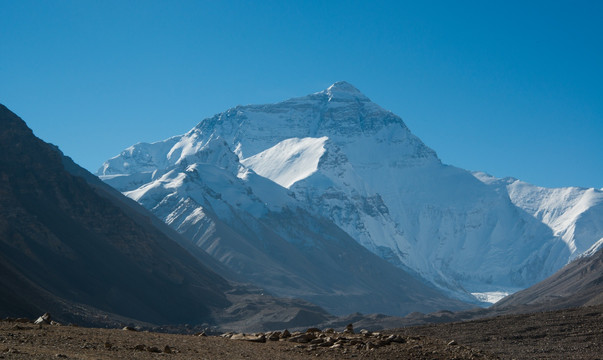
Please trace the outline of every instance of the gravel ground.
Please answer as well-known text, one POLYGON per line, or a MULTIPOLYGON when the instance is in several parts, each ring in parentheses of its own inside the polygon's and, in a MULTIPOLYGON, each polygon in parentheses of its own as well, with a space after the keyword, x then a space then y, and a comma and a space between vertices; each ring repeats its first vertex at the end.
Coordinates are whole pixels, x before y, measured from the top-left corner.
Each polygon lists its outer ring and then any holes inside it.
POLYGON ((492 353, 501 358, 508 359, 603 359, 603 305, 562 310, 551 312, 543 312, 518 315, 510 315, 471 321, 424 326, 401 329, 395 332, 402 335, 418 335, 439 338, 452 338, 459 343, 473 348, 492 353))
POLYGON ((506 316, 467 322, 443 324, 384 331, 380 333, 343 333, 343 328, 336 332, 314 330, 307 333, 293 333, 291 337, 271 341, 270 334, 244 335, 239 334, 233 337, 182 335, 133 331, 117 329, 101 329, 51 325, 36 325, 30 322, 0 321, 0 359, 45 359, 54 358, 77 359, 302 359, 314 358, 335 359, 507 359, 601 359, 603 352, 603 306, 543 313, 506 316), (266 342, 251 342, 252 339, 266 342), (249 340, 235 340, 241 338, 249 340))

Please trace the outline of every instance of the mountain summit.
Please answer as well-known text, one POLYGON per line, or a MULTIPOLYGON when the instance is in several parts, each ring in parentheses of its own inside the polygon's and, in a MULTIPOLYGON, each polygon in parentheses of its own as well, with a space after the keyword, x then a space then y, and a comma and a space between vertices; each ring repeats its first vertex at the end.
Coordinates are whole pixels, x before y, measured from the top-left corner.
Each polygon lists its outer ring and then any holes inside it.
POLYGON ((345 81, 338 81, 333 84, 326 89, 326 92, 330 94, 339 93, 347 93, 356 95, 360 95, 361 97, 365 97, 356 87, 349 83, 345 81))
POLYGON ((351 101, 355 100, 360 101, 371 101, 355 87, 351 84, 345 81, 341 81, 335 83, 325 90, 323 92, 327 94, 330 100, 346 100, 351 101))
MULTIPOLYGON (((203 120, 188 133, 151 144, 136 144, 104 163, 98 173, 102 179, 145 206, 166 222, 199 244, 207 240, 212 224, 206 219, 213 217, 229 224, 239 221, 243 229, 246 219, 264 220, 278 218, 279 236, 306 249, 320 249, 320 242, 315 241, 316 232, 305 230, 302 238, 291 233, 299 230, 301 216, 329 221, 378 257, 427 281, 443 291, 465 300, 492 299, 491 295, 512 292, 541 280, 566 264, 578 252, 568 244, 579 243, 586 248, 603 237, 601 225, 591 226, 589 231, 565 231, 561 237, 559 226, 570 227, 577 223, 581 213, 592 213, 588 217, 600 225, 600 190, 592 189, 588 207, 575 209, 568 221, 555 225, 522 207, 537 195, 536 191, 519 193, 512 188, 461 169, 441 163, 436 154, 408 129, 400 117, 372 102, 349 83, 339 81, 323 91, 274 104, 239 106, 203 120), (224 153, 235 153, 237 162, 227 167, 200 155, 215 139, 220 139, 224 153), (187 173, 203 184, 203 191, 190 183, 187 173), (231 185, 240 181, 244 183, 242 187, 231 185), (220 206, 212 199, 220 199, 220 206)), ((556 213, 570 208, 559 205, 549 211, 556 213)))

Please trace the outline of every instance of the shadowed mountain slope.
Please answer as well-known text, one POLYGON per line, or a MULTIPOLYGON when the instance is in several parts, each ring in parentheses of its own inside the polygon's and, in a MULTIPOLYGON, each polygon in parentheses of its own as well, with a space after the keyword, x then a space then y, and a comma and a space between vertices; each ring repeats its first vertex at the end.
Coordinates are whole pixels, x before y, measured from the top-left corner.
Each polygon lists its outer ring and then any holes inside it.
POLYGON ((436 323, 466 321, 503 315, 536 313, 582 307, 599 306, 603 305, 603 249, 601 240, 578 258, 570 263, 548 278, 528 288, 506 297, 499 301, 489 308, 478 308, 454 313, 443 311, 430 314, 415 313, 403 318, 372 317, 363 317, 356 320, 352 317, 337 319, 328 324, 334 326, 341 325, 344 321, 354 322, 368 328, 388 328, 436 323))
POLYGON ((72 302, 86 304, 104 311, 155 323, 201 322, 210 320, 212 308, 224 308, 230 304, 223 293, 230 288, 228 282, 204 266, 178 245, 151 226, 144 226, 136 222, 108 200, 95 193, 83 179, 70 174, 64 170, 62 154, 50 145, 36 138, 23 121, 2 105, 0 109, 0 250, 3 290, 0 296, 3 315, 18 314, 30 317, 48 309, 50 300, 54 307, 72 302))
POLYGON ((603 248, 594 246, 581 257, 575 260, 548 278, 526 289, 504 298, 489 308, 476 308, 457 312, 441 311, 427 314, 419 313, 413 313, 401 318, 381 315, 364 316, 355 314, 335 319, 323 325, 323 327, 341 327, 348 323, 353 323, 355 327, 378 330, 429 324, 450 323, 451 328, 459 326, 461 321, 465 321, 489 318, 474 323, 495 321, 504 315, 532 314, 526 317, 536 317, 543 316, 541 312, 556 311, 574 308, 568 312, 590 311, 575 309, 582 307, 590 309, 603 306, 603 248))
POLYGON ((573 307, 603 304, 603 247, 588 256, 578 258, 547 279, 524 290, 507 297, 495 304, 493 308, 508 308, 518 306, 529 306, 534 309, 551 310, 573 307))
POLYGON ((57 148, 38 139, 20 118, 0 104, 0 316, 21 316, 33 318, 48 310, 57 321, 99 325, 113 325, 132 322, 148 326, 162 324, 204 324, 233 329, 263 329, 273 326, 302 326, 326 320, 330 317, 324 310, 306 302, 290 299, 279 299, 259 293, 258 289, 228 281, 214 271, 218 271, 232 280, 237 277, 204 252, 187 241, 133 201, 126 198, 65 157, 57 148))

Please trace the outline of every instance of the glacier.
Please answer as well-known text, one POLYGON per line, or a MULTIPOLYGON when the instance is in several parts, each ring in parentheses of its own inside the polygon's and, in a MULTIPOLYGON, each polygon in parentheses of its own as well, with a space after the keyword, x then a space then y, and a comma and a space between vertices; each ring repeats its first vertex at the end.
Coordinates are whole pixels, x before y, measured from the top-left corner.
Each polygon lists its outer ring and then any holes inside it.
POLYGON ((306 248, 316 246, 317 231, 307 232, 305 237, 294 236, 303 224, 298 216, 327 220, 373 254, 454 297, 467 301, 497 298, 480 295, 510 293, 544 279, 603 238, 601 189, 546 189, 514 180, 495 178, 442 163, 436 153, 411 132, 400 117, 380 107, 349 83, 339 82, 320 92, 274 104, 238 106, 204 120, 185 134, 154 143, 138 143, 103 163, 96 175, 143 206, 228 265, 232 252, 220 254, 217 243, 207 244, 208 236, 222 223, 240 229, 239 234, 259 234, 267 219, 279 219, 278 223, 269 222, 282 239, 306 248))

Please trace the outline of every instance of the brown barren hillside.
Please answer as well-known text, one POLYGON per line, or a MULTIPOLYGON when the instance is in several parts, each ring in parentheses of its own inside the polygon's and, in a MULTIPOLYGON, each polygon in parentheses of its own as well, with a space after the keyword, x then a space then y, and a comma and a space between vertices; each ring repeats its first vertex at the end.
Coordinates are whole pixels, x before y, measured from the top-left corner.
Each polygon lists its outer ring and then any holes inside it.
POLYGON ((498 309, 529 306, 532 311, 541 310, 548 310, 589 305, 598 305, 603 304, 603 247, 590 255, 579 258, 570 263, 545 280, 505 298, 492 307, 498 309))

